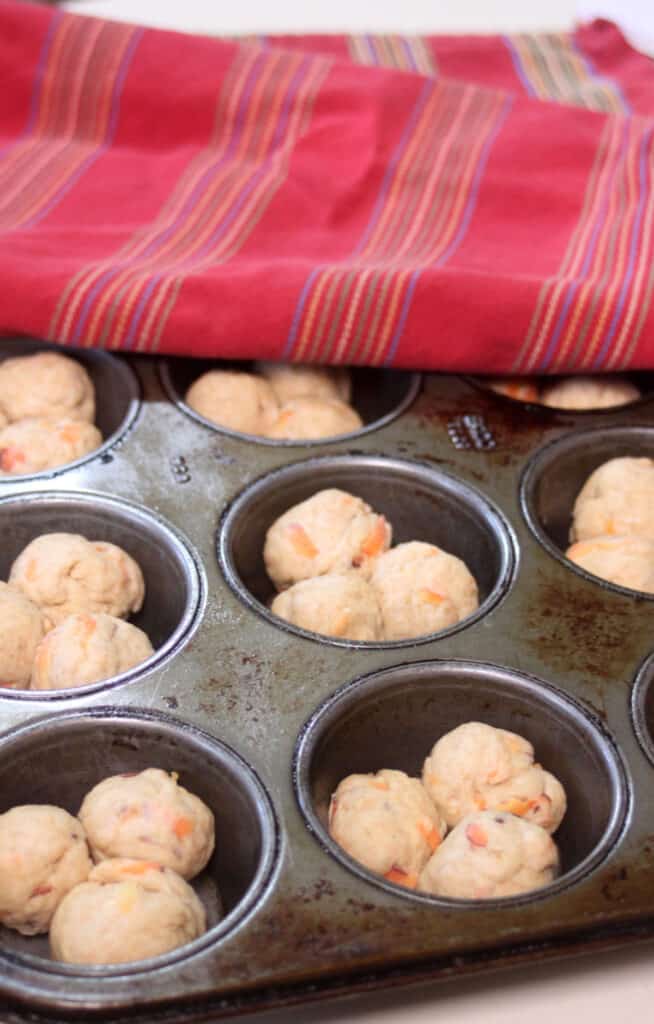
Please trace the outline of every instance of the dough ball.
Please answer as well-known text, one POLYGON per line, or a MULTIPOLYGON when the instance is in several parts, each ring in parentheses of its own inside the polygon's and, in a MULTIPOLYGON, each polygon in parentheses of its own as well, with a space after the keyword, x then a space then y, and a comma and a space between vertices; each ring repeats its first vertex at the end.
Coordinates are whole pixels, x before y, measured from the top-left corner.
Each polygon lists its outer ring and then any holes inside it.
POLYGON ((541 403, 548 407, 573 410, 587 410, 607 408, 623 405, 634 401, 641 397, 639 389, 628 380, 617 376, 576 376, 559 380, 543 388, 541 396, 541 403))
POLYGON ((76 613, 63 620, 57 627, 48 632, 37 648, 31 676, 31 688, 35 690, 61 689, 81 686, 119 675, 150 657, 154 650, 147 636, 141 629, 116 617, 104 614, 76 613))
POLYGON ((95 415, 95 403, 94 386, 85 368, 76 360, 55 352, 43 352, 32 355, 5 359, 0 365, 0 407, 10 422, 28 418, 74 419, 92 423, 95 415))
POLYGON ((566 552, 566 557, 590 573, 621 586, 654 594, 654 539, 632 535, 626 536, 600 536, 573 544, 566 552))
POLYGON ((25 548, 13 563, 8 581, 24 593, 41 608, 47 630, 52 628, 76 612, 104 613, 124 618, 142 607, 145 588, 142 573, 136 562, 121 548, 111 543, 90 541, 79 535, 64 533, 53 533, 40 535, 25 548))
POLYGON ((495 378, 488 381, 489 388, 495 392, 518 401, 536 403, 540 402, 539 388, 537 382, 528 378, 495 378))
POLYGON ((2 411, 0 408, 0 430, 2 430, 7 425, 9 421, 8 419, 2 411))
POLYGON ((359 641, 383 640, 382 619, 376 595, 370 584, 357 573, 330 574, 301 581, 277 596, 270 607, 274 614, 299 627, 324 635, 359 641))
POLYGON ((70 463, 95 450, 102 444, 102 434, 92 423, 68 418, 63 419, 27 418, 14 422, 0 431, 0 476, 36 473, 70 463))
POLYGON ((83 827, 77 819, 61 808, 47 805, 24 805, 15 807, 0 816, 0 923, 27 936, 47 932, 52 917, 60 901, 72 888, 85 880, 92 868, 83 827))
POLYGON ((307 440, 332 437, 361 429, 363 423, 357 412, 351 407, 342 401, 331 399, 308 397, 301 397, 288 401, 280 410, 277 418, 268 433, 269 438, 279 439, 307 440))
POLYGON ((576 499, 573 510, 573 519, 570 535, 571 542, 590 539, 599 536, 636 534, 654 539, 654 461, 648 458, 621 457, 607 461, 596 469, 587 480, 576 499))
POLYGON ((442 630, 468 616, 478 607, 478 592, 475 580, 461 560, 430 544, 417 541, 401 544, 381 555, 372 569, 371 582, 379 598, 386 640, 397 640, 424 635, 442 630))
POLYGON ((465 899, 486 899, 513 896, 540 888, 554 880, 559 870, 559 857, 557 847, 547 832, 538 826, 507 813, 484 811, 468 815, 456 826, 435 852, 421 873, 418 885, 419 889, 436 896, 465 899))
POLYGON ((196 939, 206 930, 206 915, 203 905, 191 887, 173 871, 153 861, 125 859, 106 860, 92 869, 87 881, 77 886, 63 899, 54 916, 50 931, 50 944, 53 957, 59 961, 81 964, 108 964, 129 962, 160 955, 196 939))
POLYGON ((103 780, 88 793, 81 806, 79 816, 86 830, 92 855, 96 862, 117 857, 153 859, 188 879, 192 878, 205 867, 214 849, 214 817, 208 807, 197 797, 178 784, 176 776, 156 768, 149 768, 139 773, 113 776, 103 780))
POLYGON ((279 591, 304 579, 329 573, 342 573, 357 569, 368 577, 374 560, 391 545, 392 528, 384 517, 377 514, 361 499, 339 489, 327 489, 316 493, 310 498, 293 507, 276 520, 267 532, 263 555, 268 574, 279 591))
POLYGON ((0 581, 0 687, 28 688, 32 666, 37 648, 44 635, 44 626, 41 611, 33 602, 18 590, 0 581))
POLYGON ((269 362, 258 362, 255 369, 270 383, 280 404, 302 397, 308 397, 339 400, 346 403, 351 399, 351 378, 348 368, 331 368, 298 364, 289 364, 269 362))
POLYGON ((528 741, 519 735, 478 722, 467 722, 441 737, 425 760, 422 778, 425 788, 449 827, 454 826, 466 816, 476 810, 494 810, 507 812, 534 823, 551 833, 558 828, 566 809, 566 795, 558 780, 534 761, 534 749, 528 741))
POLYGON ((437 811, 418 779, 411 778, 401 771, 385 769, 373 774, 353 774, 343 780, 332 795, 329 811, 329 831, 334 840, 353 858, 372 871, 398 884, 411 888, 416 888, 419 873, 443 839, 446 829, 437 811))
POLYGON ((198 413, 214 423, 236 431, 256 435, 264 435, 268 433, 278 415, 278 404, 270 384, 257 376, 244 373, 222 370, 212 370, 199 377, 191 386, 186 395, 186 403, 198 413))

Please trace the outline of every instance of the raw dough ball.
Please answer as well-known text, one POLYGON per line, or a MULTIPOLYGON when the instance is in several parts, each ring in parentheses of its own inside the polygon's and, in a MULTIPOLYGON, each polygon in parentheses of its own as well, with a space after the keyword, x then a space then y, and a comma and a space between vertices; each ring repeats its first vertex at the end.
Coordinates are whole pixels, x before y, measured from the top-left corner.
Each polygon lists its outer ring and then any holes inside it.
POLYGON ((56 419, 67 418, 92 423, 95 415, 95 400, 93 383, 84 367, 75 360, 55 352, 43 352, 28 356, 22 356, 6 359, 0 365, 0 407, 11 422, 26 418, 43 417, 56 419))
POLYGON ((277 418, 268 433, 269 438, 306 440, 333 437, 360 429, 363 423, 357 412, 344 402, 338 400, 309 397, 302 397, 288 401, 280 410, 277 418))
POLYGON ((654 461, 648 458, 621 457, 607 461, 596 469, 586 481, 574 504, 570 541, 584 540, 600 536, 634 534, 654 539, 654 461))
POLYGON ((330 368, 300 364, 289 364, 269 362, 258 362, 255 369, 266 378, 272 387, 280 405, 298 397, 331 398, 348 403, 351 397, 351 380, 348 368, 330 368))
POLYGON ((77 613, 63 620, 60 625, 48 632, 36 651, 31 678, 31 688, 35 690, 50 690, 81 686, 119 675, 150 657, 154 650, 146 634, 137 627, 118 618, 104 614, 77 613))
POLYGON ((27 688, 37 647, 44 635, 44 626, 41 611, 33 602, 18 590, 0 581, 0 687, 10 687, 27 688))
POLYGON ((343 573, 355 569, 369 576, 374 560, 391 545, 392 528, 384 517, 377 514, 361 499, 339 489, 326 489, 293 507, 276 520, 267 532, 263 555, 268 574, 279 591, 301 580, 329 573, 343 573))
POLYGON ((202 416, 221 426, 247 434, 264 435, 268 433, 278 415, 278 404, 274 393, 267 381, 253 375, 225 370, 212 370, 199 377, 191 386, 186 395, 186 403, 202 416))
POLYGON ((7 418, 4 413, 0 410, 0 430, 7 426, 8 422, 9 422, 7 418))
POLYGON ((299 627, 325 635, 360 641, 373 641, 383 639, 381 614, 376 595, 370 584, 357 573, 331 574, 301 581, 277 596, 270 607, 274 614, 299 627))
POLYGON ((470 814, 457 825, 435 852, 420 875, 418 886, 420 890, 442 897, 470 899, 485 899, 506 897, 531 891, 547 885, 558 875, 559 857, 557 847, 547 832, 538 826, 509 814, 487 811, 470 814))
POLYGON ((533 745, 519 735, 478 722, 467 722, 446 734, 434 745, 423 766, 422 783, 450 828, 476 809, 504 811, 530 821, 552 833, 558 828, 566 809, 566 797, 563 788, 557 779, 535 762, 533 745))
POLYGON ((442 630, 468 616, 478 607, 478 592, 476 583, 463 561, 431 544, 416 541, 402 544, 380 556, 372 569, 371 582, 378 596, 383 618, 385 639, 396 640, 424 635, 442 630))
POLYGON ((104 542, 93 542, 80 535, 65 533, 53 533, 40 535, 25 548, 13 563, 10 573, 9 582, 31 598, 41 609, 44 616, 46 629, 51 629, 76 612, 104 613, 124 618, 142 607, 145 588, 142 573, 136 562, 118 546, 104 542))
POLYGON ((191 887, 172 870, 152 861, 124 859, 107 860, 93 868, 87 881, 75 887, 62 901, 53 918, 50 933, 50 944, 53 957, 59 961, 82 964, 109 964, 135 961, 162 954, 194 940, 206 931, 206 916, 204 907, 191 887))
POLYGON ((46 932, 56 908, 68 891, 86 879, 92 867, 83 827, 77 819, 61 808, 47 805, 24 805, 15 807, 0 816, 0 923, 27 936, 46 932))
POLYGON ((92 423, 71 419, 24 418, 0 430, 0 476, 36 473, 72 462, 97 449, 102 443, 102 434, 92 423))
POLYGON ((563 379, 543 388, 541 395, 541 403, 549 407, 574 410, 587 410, 607 408, 623 405, 634 401, 642 396, 636 386, 626 379, 615 376, 578 376, 563 379))
POLYGON ((109 777, 98 784, 87 794, 80 808, 79 817, 87 831, 89 845, 95 862, 116 857, 154 859, 172 869, 185 878, 191 879, 205 867, 214 849, 214 816, 200 799, 177 784, 176 776, 156 768, 149 768, 139 773, 109 777))
POLYGON ((495 392, 511 398, 518 401, 534 403, 538 403, 540 399, 538 386, 536 382, 527 378, 496 378, 488 380, 488 386, 495 392))
POLYGON ((626 536, 600 536, 573 544, 566 552, 566 557, 590 573, 621 586, 654 594, 654 539, 632 535, 626 536))
POLYGON ((373 774, 353 774, 343 780, 332 795, 329 811, 329 830, 332 837, 349 855, 369 869, 391 881, 409 888, 415 888, 421 870, 445 835, 445 825, 418 779, 411 778, 401 771, 385 769, 373 774))

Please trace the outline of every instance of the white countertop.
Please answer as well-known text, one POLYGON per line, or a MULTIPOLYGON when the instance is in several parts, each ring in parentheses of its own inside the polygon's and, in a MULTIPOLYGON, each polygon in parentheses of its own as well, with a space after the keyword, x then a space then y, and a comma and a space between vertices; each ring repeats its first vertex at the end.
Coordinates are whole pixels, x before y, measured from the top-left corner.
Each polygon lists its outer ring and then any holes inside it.
MULTIPOLYGON (((257 1024, 425 1024, 440 1020, 449 1024, 585 1024, 643 1024, 654 1019, 654 941, 643 946, 544 966, 525 967, 470 979, 460 978, 444 983, 378 993, 277 1011, 244 1018, 257 1024)), ((73 0, 65 5, 71 10, 183 30, 227 34, 255 32, 384 31, 447 33, 537 30, 564 30, 572 26, 577 8, 587 17, 596 14, 618 17, 634 43, 644 49, 654 48, 654 0, 542 0, 410 0, 303 0, 239 0, 238 4, 218 0, 73 0)))

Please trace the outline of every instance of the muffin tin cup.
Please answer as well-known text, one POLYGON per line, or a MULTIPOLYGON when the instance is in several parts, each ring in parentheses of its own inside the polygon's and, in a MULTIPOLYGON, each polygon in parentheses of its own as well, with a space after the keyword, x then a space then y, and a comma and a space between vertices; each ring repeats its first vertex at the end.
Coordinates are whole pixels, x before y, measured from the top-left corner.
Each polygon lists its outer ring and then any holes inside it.
MULTIPOLYGON (((479 391, 514 409, 521 409, 533 414, 541 413, 555 421, 560 418, 579 417, 582 421, 600 417, 606 417, 639 409, 654 400, 654 373, 639 372, 619 375, 634 383, 641 391, 641 397, 630 402, 610 407, 591 409, 570 409, 545 405, 539 402, 521 400, 493 390, 488 382, 484 377, 469 375, 462 377, 479 391)), ((536 375, 532 378, 542 385, 545 381, 549 383, 572 376, 571 374, 547 377, 536 375)))
POLYGON ((111 542, 121 547, 140 565, 145 581, 145 597, 142 609, 130 617, 130 622, 146 632, 155 652, 146 660, 120 675, 83 686, 54 690, 0 689, 0 699, 48 700, 78 697, 106 688, 133 681, 157 667, 181 649, 199 623, 206 599, 206 581, 199 557, 185 536, 167 521, 141 506, 126 500, 92 492, 40 491, 0 498, 0 579, 7 581, 13 560, 38 535, 57 532, 78 533, 90 540, 111 542))
POLYGON ((274 471, 247 487, 224 512, 217 537, 218 558, 225 578, 237 595, 251 608, 280 628, 312 640, 344 647, 372 649, 411 647, 453 634, 484 617, 507 593, 517 567, 517 544, 510 526, 498 509, 470 485, 436 469, 417 463, 377 456, 352 455, 317 458, 295 463, 274 471), (412 540, 429 542, 462 559, 478 583, 480 600, 479 607, 474 613, 445 630, 402 640, 366 642, 336 638, 302 629, 271 613, 266 604, 276 593, 265 569, 262 555, 267 529, 288 509, 325 488, 340 488, 364 499, 376 512, 384 514, 393 527, 393 545, 412 540))
POLYGON ((110 449, 116 445, 132 427, 138 415, 141 405, 141 388, 138 378, 129 365, 106 352, 83 349, 72 349, 27 338, 14 340, 0 339, 0 362, 7 358, 46 352, 57 352, 75 360, 86 369, 95 387, 96 405, 95 423, 104 439, 99 447, 77 459, 54 468, 31 474, 0 475, 0 487, 6 489, 13 484, 51 479, 103 456, 107 459, 110 449))
POLYGON ((653 594, 618 585, 586 571, 564 556, 570 543, 569 534, 575 500, 591 473, 606 461, 618 457, 630 456, 654 458, 654 428, 639 425, 606 427, 568 433, 541 448, 529 461, 520 479, 520 504, 525 519, 532 532, 545 549, 568 569, 585 579, 610 591, 650 601, 654 600, 653 594))
POLYGON ((254 910, 265 895, 273 874, 279 850, 279 835, 276 817, 270 798, 254 770, 234 750, 211 735, 171 717, 143 709, 118 710, 107 706, 38 719, 5 734, 0 741, 0 813, 23 803, 58 805, 75 815, 89 790, 108 776, 155 767, 178 773, 180 784, 203 800, 214 813, 216 824, 216 849, 203 873, 190 883, 207 906, 209 921, 216 916, 217 892, 225 915, 196 940, 158 957, 113 965, 92 966, 64 964, 49 957, 47 936, 25 937, 0 925, 0 959, 14 972, 23 968, 70 976, 126 975, 168 967, 227 937, 254 910))
POLYGON ((644 660, 637 672, 631 694, 631 711, 633 727, 640 745, 650 762, 654 765, 654 652, 644 660))
POLYGON ((419 393, 421 382, 421 374, 404 371, 375 369, 353 367, 351 371, 353 388, 350 404, 357 410, 365 425, 357 430, 329 437, 310 440, 283 439, 279 440, 241 432, 220 425, 196 412, 185 400, 185 396, 192 383, 205 372, 217 368, 248 371, 251 364, 206 360, 168 359, 160 361, 159 368, 161 382, 167 394, 180 410, 197 422, 217 433, 237 439, 271 447, 285 448, 302 446, 312 448, 354 439, 386 426, 408 409, 419 393))
POLYGON ((296 800, 309 827, 325 851, 365 881, 412 902, 456 909, 475 909, 512 906, 547 898, 582 880, 610 854, 620 837, 630 805, 630 789, 624 764, 614 740, 597 718, 566 694, 536 678, 492 664, 450 660, 400 665, 367 675, 347 684, 326 700, 306 722, 296 744, 293 767, 296 800), (519 896, 485 900, 441 898, 392 884, 351 858, 328 834, 327 819, 330 797, 340 781, 350 774, 375 772, 383 768, 399 769, 414 777, 421 775, 423 762, 439 737, 467 721, 478 721, 522 735, 533 744, 537 760, 560 779, 568 796, 568 811, 554 837, 561 855, 562 874, 547 886, 519 896), (593 805, 587 798, 593 792, 593 805))

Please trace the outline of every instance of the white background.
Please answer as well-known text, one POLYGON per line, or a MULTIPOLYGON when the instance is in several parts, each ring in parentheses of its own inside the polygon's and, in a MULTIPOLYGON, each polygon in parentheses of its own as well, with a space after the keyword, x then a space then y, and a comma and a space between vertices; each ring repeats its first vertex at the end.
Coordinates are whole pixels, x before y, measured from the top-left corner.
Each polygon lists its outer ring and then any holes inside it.
MULTIPOLYGON (((401 990, 273 1012, 244 1019, 255 1024, 409 1024, 561 1024, 647 1024, 654 1021, 654 942, 640 947, 554 965, 516 969, 470 980, 462 978, 443 984, 401 990)), ((636 46, 654 51, 654 0, 582 0, 579 5, 571 0, 405 0, 269 0, 80 0, 71 0, 68 9, 183 30, 216 33, 340 31, 457 32, 517 31, 534 29, 563 30, 572 26, 577 5, 585 18, 595 13, 618 18, 636 46)))

